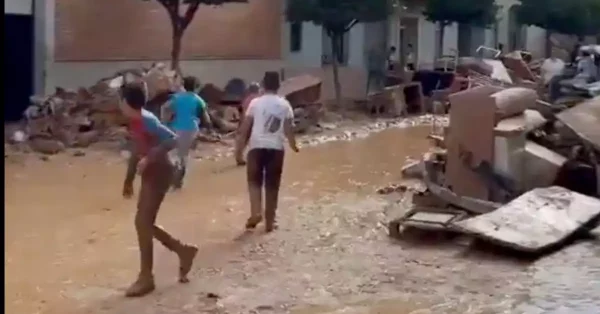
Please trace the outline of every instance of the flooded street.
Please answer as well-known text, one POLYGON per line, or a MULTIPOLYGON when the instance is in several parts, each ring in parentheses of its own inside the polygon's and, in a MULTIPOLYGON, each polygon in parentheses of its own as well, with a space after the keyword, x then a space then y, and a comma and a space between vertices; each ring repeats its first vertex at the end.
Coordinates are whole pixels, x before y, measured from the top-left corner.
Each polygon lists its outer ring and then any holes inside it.
POLYGON ((122 297, 123 290, 137 275, 138 255, 133 219, 136 201, 122 199, 121 192, 125 166, 122 158, 107 153, 91 152, 82 157, 63 155, 44 161, 34 157, 22 163, 5 162, 5 286, 6 312, 18 314, 49 313, 280 313, 306 314, 377 313, 384 314, 425 313, 594 313, 600 303, 600 249, 597 242, 582 243, 531 264, 473 251, 463 242, 424 245, 395 242, 387 237, 386 222, 402 212, 399 205, 390 206, 390 201, 374 193, 376 187, 400 180, 400 168, 408 157, 417 158, 429 145, 425 138, 431 128, 417 127, 404 129, 391 129, 351 141, 339 141, 302 149, 299 154, 287 153, 278 215, 280 230, 267 235, 260 228, 252 234, 240 236, 249 211, 246 190, 245 169, 233 167, 233 160, 196 161, 190 171, 183 191, 169 194, 159 215, 159 223, 182 239, 196 244, 201 248, 189 284, 177 284, 177 259, 157 243, 155 251, 156 292, 145 298, 131 300, 122 297))

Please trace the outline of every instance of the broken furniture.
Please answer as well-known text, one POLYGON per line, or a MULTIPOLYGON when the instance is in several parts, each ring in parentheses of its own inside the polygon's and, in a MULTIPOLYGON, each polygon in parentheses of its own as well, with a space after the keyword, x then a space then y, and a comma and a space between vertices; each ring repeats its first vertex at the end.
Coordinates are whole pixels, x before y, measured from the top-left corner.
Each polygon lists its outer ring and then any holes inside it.
POLYGON ((514 178, 518 187, 521 180, 519 178, 522 174, 522 158, 517 158, 519 150, 523 150, 525 143, 525 128, 521 125, 516 128, 511 128, 508 133, 496 128, 503 119, 521 115, 528 108, 534 105, 537 98, 535 91, 522 88, 512 88, 506 89, 490 86, 481 86, 457 93, 451 95, 450 124, 446 144, 448 148, 448 160, 446 169, 447 185, 454 192, 462 196, 467 196, 483 200, 492 200, 489 183, 466 165, 461 158, 461 152, 469 152, 472 156, 473 161, 480 163, 485 162, 492 166, 494 172, 509 178, 514 178))
POLYGON ((410 82, 407 83, 385 87, 383 90, 375 92, 370 92, 367 96, 367 112, 378 115, 387 114, 394 116, 400 116, 410 114, 420 114, 425 112, 423 100, 424 99, 420 82, 410 82))
POLYGON ((556 117, 581 137, 584 140, 594 147, 595 149, 600 151, 600 96, 586 101, 572 108, 559 113, 556 117))
POLYGON ((278 93, 281 96, 285 97, 290 103, 294 110, 295 128, 296 132, 304 132, 312 125, 316 125, 322 114, 322 103, 321 96, 322 80, 317 77, 309 75, 301 75, 285 79, 282 83, 278 93))

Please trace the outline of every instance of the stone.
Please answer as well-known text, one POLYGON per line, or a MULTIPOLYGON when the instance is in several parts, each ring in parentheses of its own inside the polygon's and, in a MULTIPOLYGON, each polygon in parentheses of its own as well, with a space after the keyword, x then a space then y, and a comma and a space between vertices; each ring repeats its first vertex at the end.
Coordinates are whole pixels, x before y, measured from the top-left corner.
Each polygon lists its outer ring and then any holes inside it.
POLYGON ((74 146, 79 147, 87 147, 91 144, 99 139, 99 132, 95 130, 90 130, 92 131, 77 133, 74 140, 75 141, 74 146))
POLYGON ((65 145, 61 142, 57 140, 53 139, 38 138, 34 138, 29 141, 29 144, 32 150, 38 152, 45 154, 55 154, 60 152, 65 149, 65 145))

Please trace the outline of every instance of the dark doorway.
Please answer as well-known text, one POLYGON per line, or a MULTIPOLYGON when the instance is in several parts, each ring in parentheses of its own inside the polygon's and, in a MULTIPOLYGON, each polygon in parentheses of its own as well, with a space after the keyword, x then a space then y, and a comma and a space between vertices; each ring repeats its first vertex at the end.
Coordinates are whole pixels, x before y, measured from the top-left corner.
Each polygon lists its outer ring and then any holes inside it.
POLYGON ((4 80, 5 84, 4 101, 4 122, 17 121, 22 118, 22 114, 29 104, 29 98, 33 92, 33 15, 5 14, 4 47, 4 80))

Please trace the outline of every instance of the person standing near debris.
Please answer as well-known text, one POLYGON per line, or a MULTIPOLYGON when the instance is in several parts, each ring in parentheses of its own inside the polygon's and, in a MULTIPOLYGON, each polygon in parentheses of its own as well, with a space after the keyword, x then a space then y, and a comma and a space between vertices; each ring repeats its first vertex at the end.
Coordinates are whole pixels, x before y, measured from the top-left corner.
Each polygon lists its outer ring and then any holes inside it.
POLYGON ((178 136, 177 152, 179 165, 175 180, 173 185, 175 189, 180 189, 182 186, 187 167, 187 163, 189 152, 198 134, 200 122, 198 117, 202 117, 203 122, 211 129, 211 121, 208 113, 207 106, 203 99, 195 92, 200 85, 195 77, 189 76, 183 79, 183 83, 184 91, 174 94, 167 106, 173 114, 173 118, 169 126, 175 131, 178 136))
MULTIPOLYGON (((238 130, 238 134, 243 122, 244 118, 247 111, 248 107, 252 100, 259 96, 261 92, 261 88, 259 83, 253 81, 248 87, 247 92, 245 97, 242 101, 240 108, 240 120, 238 130)), ((236 158, 236 162, 238 166, 242 166, 246 164, 242 155, 237 153, 235 157, 236 158)))
POLYGON ((593 82, 597 80, 598 71, 595 64, 592 56, 589 51, 582 51, 581 57, 577 62, 577 74, 574 79, 579 79, 584 80, 589 83, 589 82, 593 82))
POLYGON ((560 59, 554 56, 550 56, 552 57, 545 59, 541 67, 541 72, 544 84, 547 85, 549 84, 553 77, 561 75, 565 67, 565 63, 560 59))
POLYGON ((398 56, 397 49, 395 46, 391 46, 388 53, 387 62, 387 70, 390 71, 394 71, 396 66, 399 64, 399 60, 398 56))
MULTIPOLYGON (((253 82, 248 86, 246 94, 241 104, 242 115, 242 119, 246 112, 249 105, 251 101, 260 95, 261 87, 259 83, 257 82, 253 82)), ((240 124, 241 126, 241 121, 240 124)))
POLYGON ((171 184, 171 180, 174 170, 174 166, 169 157, 168 152, 177 146, 177 136, 163 124, 159 120, 154 114, 142 108, 147 100, 145 83, 138 82, 128 84, 121 90, 123 100, 119 105, 122 112, 130 121, 130 130, 135 146, 134 152, 130 156, 123 188, 123 197, 128 198, 133 197, 133 183, 136 173, 141 176, 141 187, 139 192, 135 222, 139 245, 140 255, 140 272, 137 279, 125 292, 126 297, 136 297, 146 295, 155 289, 153 274, 153 238, 155 238, 170 250, 176 253, 180 259, 179 282, 188 282, 187 276, 197 253, 197 247, 185 244, 173 237, 155 223, 160 206, 171 184))
POLYGON ((415 71, 416 67, 414 58, 415 60, 413 45, 409 43, 407 46, 406 59, 406 69, 409 71, 415 71))
POLYGON ((284 142, 286 137, 290 147, 294 152, 299 152, 293 131, 293 111, 289 102, 284 98, 277 95, 280 85, 279 72, 266 72, 263 79, 264 93, 250 102, 237 138, 236 149, 236 156, 241 156, 245 146, 249 145, 249 151, 247 155, 247 176, 251 210, 251 214, 246 224, 246 229, 254 229, 262 220, 262 191, 263 185, 265 190, 265 216, 266 220, 265 229, 269 233, 276 228, 275 219, 281 178, 284 160, 284 142))

